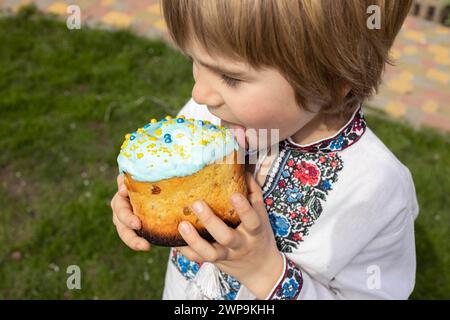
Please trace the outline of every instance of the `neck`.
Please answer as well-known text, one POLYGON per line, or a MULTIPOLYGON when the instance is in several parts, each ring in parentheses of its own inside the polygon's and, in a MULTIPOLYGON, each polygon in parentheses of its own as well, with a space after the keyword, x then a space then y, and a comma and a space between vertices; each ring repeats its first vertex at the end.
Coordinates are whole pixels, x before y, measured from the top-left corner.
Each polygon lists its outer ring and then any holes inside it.
POLYGON ((338 132, 350 119, 351 115, 344 116, 326 115, 322 114, 318 114, 303 127, 291 136, 292 139, 295 143, 303 145, 310 144, 317 141, 330 137, 338 133, 338 132))

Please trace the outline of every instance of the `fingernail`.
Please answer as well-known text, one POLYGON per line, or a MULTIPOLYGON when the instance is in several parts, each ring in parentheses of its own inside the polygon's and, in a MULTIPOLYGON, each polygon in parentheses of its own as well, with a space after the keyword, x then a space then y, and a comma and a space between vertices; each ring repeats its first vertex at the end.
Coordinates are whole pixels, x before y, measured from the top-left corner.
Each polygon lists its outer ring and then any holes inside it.
POLYGON ((136 221, 134 222, 133 223, 133 228, 135 229, 139 229, 140 227, 140 223, 136 221))
POLYGON ((198 201, 197 201, 195 202, 194 202, 192 206, 194 210, 194 211, 199 212, 201 212, 203 210, 203 206, 202 202, 198 201))
POLYGON ((181 232, 186 234, 190 232, 190 226, 187 224, 189 223, 183 222, 181 223, 180 223, 179 227, 181 232))
POLYGON ((120 188, 120 190, 121 192, 126 190, 126 186, 124 185, 123 184, 120 188))
POLYGON ((231 200, 233 203, 234 204, 239 204, 243 201, 243 197, 239 194, 234 194, 231 199, 231 200))

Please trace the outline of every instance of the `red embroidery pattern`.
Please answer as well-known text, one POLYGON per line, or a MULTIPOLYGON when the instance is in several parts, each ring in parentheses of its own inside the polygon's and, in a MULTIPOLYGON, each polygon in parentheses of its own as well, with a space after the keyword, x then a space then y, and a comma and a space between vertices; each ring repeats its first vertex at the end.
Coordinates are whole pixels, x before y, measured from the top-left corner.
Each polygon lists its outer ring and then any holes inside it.
POLYGON ((293 252, 308 233, 309 229, 319 217, 323 210, 322 203, 337 181, 339 172, 343 167, 343 162, 339 155, 332 153, 325 154, 305 153, 293 150, 282 149, 279 157, 273 168, 275 175, 267 180, 263 190, 266 207, 279 250, 283 252, 293 252))
MULTIPOLYGON (((338 174, 343 168, 343 161, 337 152, 346 149, 360 139, 366 129, 366 122, 360 106, 345 128, 332 138, 307 146, 300 146, 293 144, 286 140, 280 142, 280 153, 274 163, 265 181, 263 188, 265 206, 274 232, 278 247, 281 252, 292 252, 308 233, 309 229, 319 217, 323 209, 322 204, 338 179, 338 174)), ((296 299, 300 293, 303 285, 303 280, 300 268, 296 266, 294 262, 286 258, 286 267, 284 275, 271 295, 270 299, 296 299)), ((174 249, 171 261, 188 281, 195 276, 199 268, 198 264, 187 259, 174 249)), ((233 277, 228 276, 227 281, 231 285, 231 290, 223 299, 234 300, 241 284, 233 277)))
POLYGON ((304 146, 300 146, 293 144, 287 140, 285 140, 285 146, 299 151, 308 152, 316 152, 325 153, 332 152, 341 151, 347 148, 358 141, 364 133, 367 126, 361 105, 355 112, 352 118, 343 129, 334 136, 328 139, 315 143, 311 145, 304 146))

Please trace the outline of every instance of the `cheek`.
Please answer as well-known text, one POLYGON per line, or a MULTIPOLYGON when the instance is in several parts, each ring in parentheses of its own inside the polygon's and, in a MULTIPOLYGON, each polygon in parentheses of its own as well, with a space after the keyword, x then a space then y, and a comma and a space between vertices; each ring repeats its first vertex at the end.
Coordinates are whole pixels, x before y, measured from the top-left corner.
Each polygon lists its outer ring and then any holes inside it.
POLYGON ((246 91, 242 91, 246 93, 233 95, 231 100, 226 102, 237 121, 248 128, 261 129, 274 129, 278 130, 278 137, 279 141, 283 140, 292 135, 305 126, 316 115, 306 110, 297 104, 293 90, 282 88, 264 88, 264 90, 246 91))
POLYGON ((227 103, 235 117, 243 124, 247 127, 256 128, 273 128, 282 129, 287 125, 291 126, 296 123, 298 118, 301 117, 301 109, 296 103, 293 92, 285 89, 282 92, 271 89, 265 90, 265 88, 244 91, 246 94, 238 94, 233 96, 227 103))
POLYGON ((238 112, 237 116, 244 125, 248 128, 277 128, 277 121, 274 121, 273 116, 275 110, 271 106, 266 103, 259 103, 255 102, 245 105, 241 112, 238 112))

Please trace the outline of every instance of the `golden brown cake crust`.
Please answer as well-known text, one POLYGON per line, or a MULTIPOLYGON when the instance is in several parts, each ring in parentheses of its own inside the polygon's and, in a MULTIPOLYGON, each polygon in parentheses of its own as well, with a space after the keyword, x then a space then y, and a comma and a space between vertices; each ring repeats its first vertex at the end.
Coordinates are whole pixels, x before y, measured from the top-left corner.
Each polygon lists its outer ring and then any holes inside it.
POLYGON ((228 157, 234 158, 233 163, 215 163, 208 165, 201 170, 189 176, 166 179, 155 182, 141 182, 132 179, 130 175, 125 173, 125 183, 127 187, 134 213, 138 216, 142 223, 142 228, 138 233, 154 245, 167 246, 185 246, 186 243, 178 232, 178 224, 184 220, 189 221, 198 231, 201 236, 210 242, 214 240, 197 218, 195 213, 190 210, 193 202, 199 199, 203 199, 215 213, 219 217, 229 226, 234 228, 239 225, 240 219, 230 202, 231 195, 235 192, 239 192, 247 196, 247 188, 244 173, 244 164, 237 164, 237 151, 228 157))

